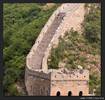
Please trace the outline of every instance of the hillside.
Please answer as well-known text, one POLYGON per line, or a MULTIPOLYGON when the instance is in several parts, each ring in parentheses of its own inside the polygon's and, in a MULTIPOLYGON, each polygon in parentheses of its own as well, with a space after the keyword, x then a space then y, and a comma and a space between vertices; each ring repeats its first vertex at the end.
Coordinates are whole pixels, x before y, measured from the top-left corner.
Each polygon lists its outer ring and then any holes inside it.
POLYGON ((3 60, 4 68, 4 79, 3 83, 4 87, 4 91, 5 95, 16 95, 14 96, 22 95, 26 95, 26 93, 24 85, 24 73, 25 69, 26 57, 28 53, 35 41, 41 30, 53 12, 57 7, 60 4, 51 4, 51 6, 47 4, 43 3, 42 4, 38 3, 37 4, 33 3, 28 4, 26 3, 22 4, 16 3, 18 4, 4 4, 3 13, 4 11, 4 18, 3 22, 4 26, 4 32, 3 36, 4 40, 4 47, 3 51, 4 55, 4 62, 3 60))

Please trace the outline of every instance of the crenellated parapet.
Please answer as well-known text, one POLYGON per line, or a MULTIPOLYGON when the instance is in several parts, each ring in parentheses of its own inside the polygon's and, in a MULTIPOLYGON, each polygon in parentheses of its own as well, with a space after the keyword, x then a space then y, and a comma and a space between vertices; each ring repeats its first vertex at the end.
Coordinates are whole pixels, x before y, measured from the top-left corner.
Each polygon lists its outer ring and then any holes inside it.
POLYGON ((82 80, 80 81, 85 80, 89 81, 89 71, 87 70, 82 70, 78 69, 70 70, 62 68, 64 69, 60 70, 62 69, 56 70, 52 70, 51 75, 51 80, 65 80, 63 81, 68 80, 76 80, 74 81, 78 80, 82 80))

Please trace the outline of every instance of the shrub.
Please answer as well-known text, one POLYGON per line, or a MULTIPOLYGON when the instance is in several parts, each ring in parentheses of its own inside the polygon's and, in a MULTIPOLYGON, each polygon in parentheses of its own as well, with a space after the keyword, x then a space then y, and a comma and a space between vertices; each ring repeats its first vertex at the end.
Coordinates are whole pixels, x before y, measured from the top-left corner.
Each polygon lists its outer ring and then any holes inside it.
POLYGON ((83 23, 84 27, 84 31, 86 39, 90 40, 89 41, 89 42, 94 43, 95 42, 100 43, 101 35, 101 16, 100 18, 101 10, 98 8, 93 7, 96 5, 94 5, 90 7, 90 9, 89 14, 85 16, 84 25, 83 23))

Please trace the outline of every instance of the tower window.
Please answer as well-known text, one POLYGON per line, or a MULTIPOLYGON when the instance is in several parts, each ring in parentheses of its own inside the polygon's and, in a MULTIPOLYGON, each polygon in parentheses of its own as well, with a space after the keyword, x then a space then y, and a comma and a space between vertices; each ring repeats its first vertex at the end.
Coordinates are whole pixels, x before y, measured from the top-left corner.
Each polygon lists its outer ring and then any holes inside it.
POLYGON ((79 93, 79 96, 82 96, 83 94, 83 92, 81 90, 79 93))
POLYGON ((72 96, 72 92, 70 90, 68 93, 68 96, 72 96))
POLYGON ((56 94, 56 96, 60 96, 60 92, 59 90, 56 94))

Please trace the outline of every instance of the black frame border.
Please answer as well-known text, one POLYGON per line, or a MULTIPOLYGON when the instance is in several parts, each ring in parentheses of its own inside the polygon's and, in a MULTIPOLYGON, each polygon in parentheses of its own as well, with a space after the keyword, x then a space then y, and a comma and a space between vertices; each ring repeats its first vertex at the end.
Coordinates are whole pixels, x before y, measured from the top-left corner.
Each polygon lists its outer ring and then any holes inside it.
POLYGON ((91 3, 97 3, 103 1, 101 0, 3 0, 3 3, 85 3, 83 2, 88 3, 90 2, 91 3))
POLYGON ((42 98, 48 99, 46 98, 51 99, 62 99, 64 98, 73 100, 77 99, 75 100, 82 99, 94 99, 98 100, 100 99, 104 99, 104 91, 105 85, 104 87, 105 81, 105 75, 104 77, 105 73, 104 75, 105 71, 104 73, 105 67, 104 68, 105 62, 105 49, 104 51, 105 46, 104 44, 105 40, 104 37, 105 39, 104 31, 105 33, 104 28, 105 30, 104 25, 104 19, 102 18, 105 18, 105 15, 103 14, 104 8, 104 0, 1 0, 0 3, 0 97, 1 95, 0 99, 10 99, 10 100, 14 99, 12 100, 17 99, 26 99, 24 100, 33 99, 31 100, 38 99, 44 99, 42 98), (50 96, 52 97, 47 96, 43 97, 44 96, 39 97, 41 96, 36 97, 38 96, 18 96, 20 97, 14 96, 3 96, 3 83, 2 85, 3 75, 4 70, 3 67, 3 4, 5 3, 101 3, 101 67, 102 65, 101 70, 101 96, 85 96, 79 97, 80 96, 65 97, 67 96, 63 97, 65 96, 58 97, 54 97, 50 96))

